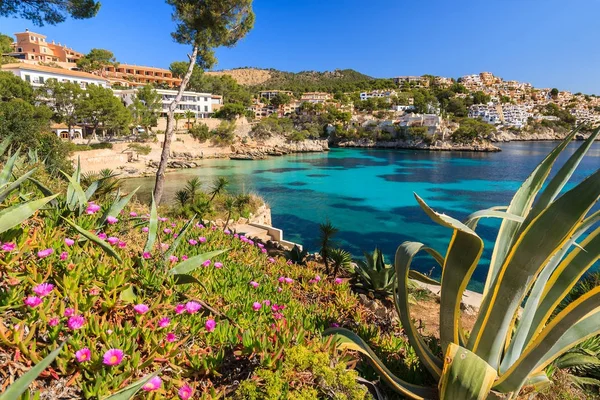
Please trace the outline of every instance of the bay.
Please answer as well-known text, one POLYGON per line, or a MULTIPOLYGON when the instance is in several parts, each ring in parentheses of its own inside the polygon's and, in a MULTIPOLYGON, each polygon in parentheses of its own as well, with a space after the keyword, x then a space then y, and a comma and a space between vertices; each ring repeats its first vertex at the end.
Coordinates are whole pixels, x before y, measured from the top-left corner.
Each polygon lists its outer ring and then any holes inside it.
MULTIPOLYGON (((444 253, 451 235, 451 231, 434 224, 419 207, 414 197, 415 192, 434 209, 461 220, 474 211, 498 205, 508 205, 514 193, 522 182, 536 166, 558 143, 554 142, 512 142, 501 145, 503 151, 496 153, 450 152, 436 152, 408 150, 354 149, 333 149, 327 153, 297 154, 254 161, 218 160, 204 160, 200 168, 171 172, 166 175, 164 203, 172 201, 176 191, 184 186, 186 180, 198 176, 207 188, 215 177, 226 176, 230 182, 229 190, 234 193, 244 192, 256 193, 263 197, 271 207, 273 225, 283 230, 285 239, 303 244, 310 251, 316 251, 318 247, 319 223, 329 219, 340 231, 337 237, 339 245, 358 257, 378 246, 383 250, 388 262, 392 262, 397 246, 407 240, 422 242, 444 253)), ((498 221, 484 220, 476 231, 485 239, 486 245, 482 259, 469 287, 473 290, 481 290, 498 225, 498 221)), ((600 167, 600 143, 596 142, 572 178, 571 185, 582 180, 600 167)), ((133 178, 125 180, 124 189, 129 190, 141 185, 138 198, 148 202, 155 178, 133 178)), ((429 259, 420 258, 415 261, 415 268, 438 278, 440 271, 429 259)), ((561 165, 582 142, 575 142, 559 158, 557 165, 561 165)))

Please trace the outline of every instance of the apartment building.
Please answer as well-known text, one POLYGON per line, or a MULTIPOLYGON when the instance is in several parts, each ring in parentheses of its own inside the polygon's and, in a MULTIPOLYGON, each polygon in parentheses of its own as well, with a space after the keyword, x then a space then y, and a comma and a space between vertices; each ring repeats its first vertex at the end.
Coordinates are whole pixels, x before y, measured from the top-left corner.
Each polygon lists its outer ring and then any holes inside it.
POLYGON ((259 92, 259 97, 261 98, 265 98, 270 101, 273 98, 280 94, 286 95, 292 97, 293 97, 293 93, 292 91, 280 90, 265 90, 259 92))
POLYGON ((502 123, 502 117, 501 119, 502 110, 502 106, 498 105, 482 104, 472 105, 469 109, 468 118, 480 119, 489 124, 497 125, 502 123))
POLYGON ((527 106, 514 104, 478 104, 476 105, 472 105, 469 109, 468 117, 471 118, 480 119, 489 124, 521 128, 527 125, 529 117, 533 115, 527 106))
POLYGON ((399 86, 401 86, 407 83, 412 85, 410 86, 421 87, 429 87, 429 80, 427 77, 415 76, 399 76, 394 78, 393 79, 394 83, 399 86))
POLYGON ((439 127, 441 123, 441 118, 439 115, 431 114, 425 114, 411 113, 405 115, 400 118, 399 123, 400 126, 413 127, 423 126, 426 127, 439 127))
POLYGON ((303 93, 300 99, 300 102, 306 102, 318 104, 322 104, 333 99, 333 97, 330 93, 324 92, 305 92, 307 93, 303 93))
POLYGON ((435 86, 447 88, 453 85, 454 82, 452 78, 451 78, 436 76, 434 79, 434 84, 435 86))
POLYGON ((55 79, 60 82, 70 82, 78 84, 84 89, 89 85, 92 84, 104 87, 110 87, 109 82, 105 79, 96 75, 91 74, 80 71, 76 71, 65 69, 25 63, 13 63, 0 66, 0 70, 10 72, 19 77, 23 80, 30 83, 34 87, 39 87, 45 84, 49 79, 55 79))
POLYGON ((83 57, 83 54, 72 49, 60 43, 51 42, 47 42, 47 36, 32 32, 26 29, 25 32, 15 33, 16 41, 12 44, 13 51, 7 55, 24 61, 33 62, 43 62, 70 63, 74 64, 79 58, 83 57))
MULTIPOLYGON (((222 100, 221 96, 214 97, 208 93, 201 93, 185 91, 175 113, 185 113, 188 111, 194 112, 195 118, 209 118, 214 111, 213 106, 217 101, 222 100)), ((162 99, 162 106, 160 110, 160 117, 166 117, 168 112, 169 105, 173 102, 177 94, 177 90, 155 89, 162 99)), ((114 90, 114 94, 121 99, 126 106, 132 105, 136 89, 124 89, 122 90, 114 90)))
POLYGON ((397 92, 394 90, 374 90, 370 92, 361 92, 360 95, 360 100, 366 100, 370 98, 386 98, 390 101, 391 101, 391 97, 397 96, 397 92))
POLYGON ((468 75, 460 77, 458 80, 460 83, 467 87, 473 87, 482 86, 483 84, 482 80, 479 74, 474 74, 472 75, 468 75))
POLYGON ((499 78, 497 78, 490 72, 482 72, 479 74, 480 80, 484 85, 489 86, 490 86, 499 81, 499 78))
POLYGON ((116 66, 109 66, 104 68, 101 75, 108 79, 112 84, 129 87, 143 86, 147 84, 159 84, 166 85, 170 87, 179 86, 182 80, 173 76, 171 70, 158 68, 124 64, 119 64, 116 66))

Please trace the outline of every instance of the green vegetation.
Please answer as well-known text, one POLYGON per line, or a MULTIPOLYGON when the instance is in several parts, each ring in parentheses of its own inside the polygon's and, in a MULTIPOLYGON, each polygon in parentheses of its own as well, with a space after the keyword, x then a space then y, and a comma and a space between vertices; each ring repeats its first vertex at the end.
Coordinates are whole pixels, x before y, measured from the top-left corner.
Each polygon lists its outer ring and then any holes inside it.
POLYGON ((138 89, 133 97, 132 103, 129 107, 134 123, 143 127, 146 133, 150 132, 151 127, 156 126, 157 124, 158 117, 162 108, 162 104, 161 97, 153 87, 149 85, 143 87, 138 89))
POLYGON ((54 25, 65 21, 69 16, 75 19, 87 19, 95 16, 100 8, 100 2, 93 0, 80 0, 46 1, 42 2, 38 1, 4 0, 0 3, 0 17, 18 17, 30 20, 35 24, 39 26, 46 24, 54 25))
POLYGON ((439 383, 437 388, 413 385, 393 375, 360 336, 344 328, 331 328, 326 334, 338 336, 341 347, 362 352, 387 384, 402 395, 414 399, 428 398, 485 399, 493 392, 509 394, 513 399, 524 386, 542 386, 550 381, 544 371, 552 362, 589 337, 600 333, 600 287, 595 287, 552 317, 560 303, 600 256, 600 229, 596 226, 600 218, 600 211, 591 211, 600 198, 600 169, 559 197, 573 172, 599 133, 598 128, 545 185, 555 161, 576 134, 575 130, 545 158, 515 194, 509 207, 500 211, 496 208, 475 212, 463 223, 446 215, 435 212, 417 195, 417 202, 434 222, 452 230, 452 239, 444 256, 420 242, 405 242, 397 249, 395 266, 398 289, 394 297, 402 325, 415 352, 432 377, 439 383), (415 256, 424 251, 443 268, 440 299, 440 337, 443 359, 429 348, 410 318, 408 288, 410 267, 415 256), (481 257, 484 242, 475 232, 479 219, 492 216, 502 220, 491 258, 481 307, 473 329, 469 333, 462 330, 460 306, 464 291, 481 257), (572 249, 577 240, 580 244, 572 249))
POLYGON ((114 55, 111 51, 103 49, 98 49, 94 48, 87 54, 78 60, 77 61, 77 67, 83 71, 88 72, 92 72, 101 71, 104 67, 111 66, 117 66, 118 64, 114 55))
POLYGON ((244 105, 236 103, 227 103, 229 104, 224 104, 221 108, 214 113, 214 117, 217 118, 229 120, 234 120, 240 117, 245 116, 251 118, 254 116, 253 112, 248 110, 244 105))
POLYGON ((470 118, 464 118, 460 120, 460 127, 452 134, 452 138, 455 142, 462 143, 470 143, 476 140, 483 140, 487 138, 495 129, 493 126, 482 121, 470 118))
POLYGON ((393 266, 385 264, 384 257, 380 249, 376 248, 372 254, 368 253, 364 253, 365 260, 355 260, 355 266, 352 271, 358 279, 361 286, 368 291, 371 291, 377 294, 382 294, 387 295, 391 294, 395 281, 395 270, 393 266))

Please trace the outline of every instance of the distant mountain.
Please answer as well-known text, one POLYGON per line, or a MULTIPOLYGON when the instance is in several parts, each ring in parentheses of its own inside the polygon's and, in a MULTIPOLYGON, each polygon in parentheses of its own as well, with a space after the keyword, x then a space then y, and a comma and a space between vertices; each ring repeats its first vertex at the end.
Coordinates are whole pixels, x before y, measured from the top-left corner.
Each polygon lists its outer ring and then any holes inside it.
POLYGON ((239 84, 252 87, 254 89, 271 89, 290 90, 295 92, 322 91, 332 92, 339 91, 345 92, 350 91, 394 87, 393 81, 386 79, 376 79, 351 69, 347 69, 321 72, 315 71, 302 71, 297 73, 281 71, 274 69, 239 68, 228 70, 207 72, 208 75, 231 75, 239 84))

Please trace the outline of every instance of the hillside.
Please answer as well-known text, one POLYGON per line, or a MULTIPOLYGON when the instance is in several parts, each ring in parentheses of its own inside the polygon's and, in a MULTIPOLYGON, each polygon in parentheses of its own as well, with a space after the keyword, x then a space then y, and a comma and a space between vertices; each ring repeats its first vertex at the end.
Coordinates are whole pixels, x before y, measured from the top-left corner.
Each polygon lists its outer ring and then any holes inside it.
POLYGON ((328 71, 321 72, 315 71, 288 72, 271 69, 240 68, 228 70, 210 72, 206 72, 207 75, 230 75, 241 85, 253 87, 255 89, 274 89, 291 90, 295 92, 318 91, 326 91, 330 92, 341 91, 365 90, 375 88, 386 88, 394 86, 391 80, 373 78, 351 69, 328 71))

